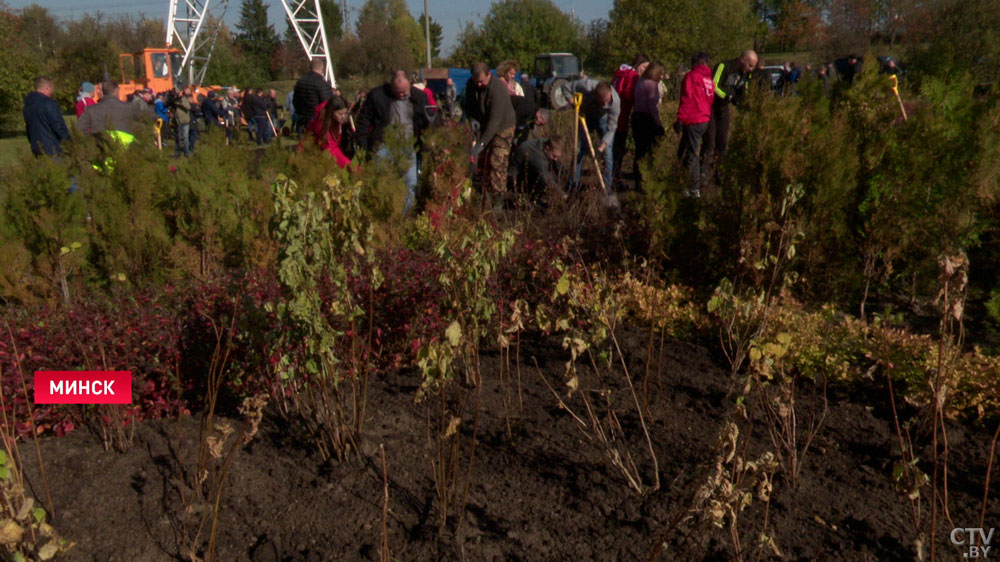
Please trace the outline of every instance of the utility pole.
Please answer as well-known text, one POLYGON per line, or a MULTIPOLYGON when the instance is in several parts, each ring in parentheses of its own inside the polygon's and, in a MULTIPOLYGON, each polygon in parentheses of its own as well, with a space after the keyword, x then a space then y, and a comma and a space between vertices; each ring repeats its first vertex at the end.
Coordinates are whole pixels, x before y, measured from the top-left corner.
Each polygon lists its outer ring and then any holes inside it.
POLYGON ((429 0, 424 0, 424 21, 426 45, 427 68, 432 68, 432 56, 429 17, 429 0))

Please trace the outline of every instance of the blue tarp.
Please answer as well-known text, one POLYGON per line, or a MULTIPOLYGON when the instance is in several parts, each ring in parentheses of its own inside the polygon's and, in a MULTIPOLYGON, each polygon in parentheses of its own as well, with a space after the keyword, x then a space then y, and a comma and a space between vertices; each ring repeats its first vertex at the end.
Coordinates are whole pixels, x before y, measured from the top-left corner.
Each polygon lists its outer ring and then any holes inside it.
MULTIPOLYGON (((471 78, 471 71, 467 68, 448 68, 448 75, 455 85, 458 99, 463 99, 468 80, 471 78)), ((447 85, 445 80, 428 80, 428 85, 436 96, 445 94, 447 85)), ((521 73, 519 73, 515 80, 521 80, 521 73)), ((496 71, 494 68, 491 72, 496 77, 496 71)))

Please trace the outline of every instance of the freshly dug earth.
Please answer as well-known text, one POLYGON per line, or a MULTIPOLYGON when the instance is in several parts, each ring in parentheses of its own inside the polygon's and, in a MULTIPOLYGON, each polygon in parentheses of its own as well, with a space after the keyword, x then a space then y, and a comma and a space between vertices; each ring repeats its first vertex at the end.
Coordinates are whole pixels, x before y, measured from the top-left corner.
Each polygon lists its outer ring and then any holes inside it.
MULTIPOLYGON (((216 559, 221 561, 378 560, 382 534, 383 475, 379 445, 384 445, 389 483, 387 534, 392 560, 435 560, 645 560, 657 542, 666 542, 660 560, 730 560, 736 553, 729 526, 696 525, 702 515, 684 518, 694 492, 705 480, 719 453, 719 436, 733 408, 728 374, 703 346, 654 338, 647 380, 648 333, 629 332, 619 338, 640 402, 648 388, 649 414, 645 419, 658 461, 661 487, 642 496, 633 491, 595 435, 581 397, 586 393, 607 432, 607 403, 613 406, 624 433, 618 451, 632 455, 645 486, 654 483, 653 464, 621 364, 603 367, 597 376, 586 361, 580 363, 580 389, 568 399, 564 376, 566 352, 556 338, 526 339, 519 348, 522 409, 519 413, 516 356, 482 355, 483 387, 477 441, 464 519, 457 531, 454 516, 440 532, 432 467, 438 457, 427 419, 435 415, 436 394, 414 404, 421 377, 415 372, 394 373, 372 380, 362 449, 347 462, 327 462, 287 424, 269 411, 256 438, 235 454, 221 500, 216 559), (584 428, 556 399, 549 384, 588 428, 584 428), (504 390, 511 414, 508 434, 504 390)), ((886 389, 874 380, 856 388, 829 388, 829 410, 795 484, 778 474, 769 505, 757 498, 739 515, 738 535, 753 559, 760 550, 766 559, 862 561, 914 560, 914 512, 905 492, 891 480, 898 447, 886 389), (765 518, 775 548, 757 548, 765 518)), ((99 439, 84 430, 40 443, 59 532, 77 543, 64 560, 137 561, 185 560, 189 548, 180 522, 191 497, 179 495, 179 463, 192 470, 199 422, 188 419, 140 423, 128 453, 105 452, 99 439)), ((936 538, 938 560, 961 559, 961 552, 947 540, 952 527, 978 527, 990 438, 985 429, 949 426, 949 520, 942 515, 936 538)), ((739 454, 750 461, 772 447, 764 420, 750 408, 750 419, 734 418, 750 441, 739 454)), ((463 445, 461 466, 465 466, 473 429, 474 394, 467 390, 459 432, 463 445)), ((796 403, 801 433, 822 407, 822 400, 805 387, 796 403)), ((45 496, 32 445, 21 450, 33 494, 41 500, 45 496)), ((994 488, 983 527, 1000 526, 1000 492, 994 488)), ((924 502, 921 529, 929 527, 930 511, 924 502)), ((204 555, 207 530, 195 551, 204 555)))

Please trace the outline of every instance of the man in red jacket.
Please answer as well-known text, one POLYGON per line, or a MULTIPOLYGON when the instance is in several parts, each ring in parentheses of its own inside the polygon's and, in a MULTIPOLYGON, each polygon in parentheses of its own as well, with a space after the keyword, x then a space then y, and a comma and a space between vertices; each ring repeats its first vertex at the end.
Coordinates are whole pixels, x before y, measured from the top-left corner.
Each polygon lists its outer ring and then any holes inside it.
POLYGON ((701 172, 700 167, 700 153, 702 138, 707 130, 711 115, 715 86, 709 66, 709 56, 703 52, 692 56, 692 68, 684 78, 677 116, 677 120, 682 129, 682 134, 678 152, 678 160, 688 168, 690 180, 687 196, 700 197, 701 172))
POLYGON ((650 58, 644 54, 637 54, 630 65, 623 63, 613 76, 612 86, 618 94, 621 102, 621 109, 613 142, 613 166, 616 176, 620 176, 621 164, 625 153, 632 110, 634 102, 634 87, 650 63, 650 58))

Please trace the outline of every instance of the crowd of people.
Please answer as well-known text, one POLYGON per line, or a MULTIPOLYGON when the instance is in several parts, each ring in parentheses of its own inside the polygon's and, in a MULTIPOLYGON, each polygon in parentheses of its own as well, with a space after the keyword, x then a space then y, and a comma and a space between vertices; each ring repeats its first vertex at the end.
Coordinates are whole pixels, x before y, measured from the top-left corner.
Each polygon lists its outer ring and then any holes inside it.
MULTIPOLYGON (((371 158, 389 158, 384 132, 395 125, 405 138, 407 167, 404 177, 407 212, 416 204, 423 132, 445 120, 462 120, 474 138, 469 153, 485 194, 523 193, 538 204, 552 197, 566 199, 581 188, 584 161, 592 162, 600 185, 609 193, 628 188, 621 170, 630 136, 634 143, 632 188, 642 192, 641 165, 666 137, 665 117, 660 115, 667 77, 666 65, 640 53, 628 64, 621 65, 609 82, 583 77, 562 86, 561 97, 549 93, 548 100, 569 100, 555 109, 574 112, 576 146, 568 146, 566 139, 549 131, 550 109, 544 109, 540 94, 515 61, 503 61, 493 73, 484 62, 473 63, 461 103, 451 80, 437 96, 421 77, 396 69, 384 83, 368 91, 358 91, 352 104, 325 79, 325 61, 316 58, 285 99, 283 116, 275 90, 229 88, 212 90, 188 87, 169 92, 135 91, 122 101, 117 83, 82 83, 75 106, 79 131, 130 145, 141 122, 154 122, 158 143, 173 139, 176 157, 190 156, 201 133, 224 135, 230 143, 242 135, 262 146, 282 134, 299 138, 299 150, 311 143, 328 152, 338 167, 358 170, 362 163, 354 161, 360 149, 371 158), (563 154, 573 154, 574 168, 564 166, 563 154)), ((754 51, 748 49, 735 58, 713 64, 705 52, 693 55, 688 71, 680 73, 679 104, 672 128, 679 136, 677 155, 688 174, 687 196, 697 197, 712 184, 714 171, 726 156, 732 108, 743 105, 750 83, 767 84, 781 94, 793 93, 799 80, 818 79, 828 84, 832 72, 849 83, 860 70, 862 61, 853 55, 818 68, 787 63, 776 81, 754 51)), ((53 82, 41 76, 25 100, 24 116, 32 152, 58 156, 70 136, 58 105, 52 98, 53 82)), ((882 72, 899 73, 894 61, 888 59, 882 72)))

